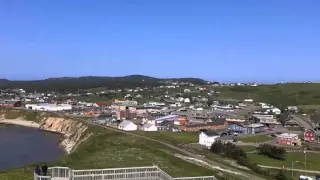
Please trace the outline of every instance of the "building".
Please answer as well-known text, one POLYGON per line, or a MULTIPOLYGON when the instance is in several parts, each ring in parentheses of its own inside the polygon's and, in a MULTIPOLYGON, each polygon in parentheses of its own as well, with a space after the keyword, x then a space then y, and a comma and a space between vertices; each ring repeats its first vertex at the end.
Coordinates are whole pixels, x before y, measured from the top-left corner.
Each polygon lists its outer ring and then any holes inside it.
POLYGON ((145 124, 141 127, 142 132, 143 131, 158 131, 157 125, 156 127, 154 124, 147 123, 145 124))
POLYGON ((27 109, 37 110, 44 111, 65 111, 72 110, 72 105, 68 104, 51 104, 45 103, 43 104, 27 104, 25 105, 27 109))
POLYGON ((100 124, 106 124, 112 121, 116 121, 112 114, 110 113, 108 114, 101 114, 93 119, 93 122, 100 124))
POLYGON ((256 123, 257 124, 252 124, 248 125, 247 129, 247 133, 250 134, 254 134, 258 133, 265 132, 265 126, 264 124, 256 123))
POLYGON ((280 145, 299 146, 298 145, 300 146, 301 144, 301 142, 298 136, 299 136, 299 134, 291 133, 283 133, 277 136, 277 143, 280 145))
POLYGON ((228 125, 227 121, 223 118, 218 118, 220 119, 211 119, 211 121, 206 121, 205 123, 193 124, 187 124, 181 127, 182 129, 180 130, 183 130, 187 132, 198 132, 204 130, 221 131, 226 131, 228 127, 228 125))
POLYGON ((196 121, 200 122, 210 118, 213 118, 214 116, 213 111, 203 110, 188 110, 187 117, 187 118, 189 121, 193 121, 197 122, 196 121))
POLYGON ((277 115, 281 114, 281 110, 275 107, 271 109, 272 112, 277 115))
POLYGON ((213 143, 220 137, 220 134, 216 132, 201 132, 199 135, 199 144, 202 145, 206 146, 206 147, 210 148, 213 143))
POLYGON ((132 122, 128 120, 124 120, 118 125, 118 129, 120 129, 126 131, 136 131, 137 129, 137 125, 132 122))
POLYGON ((304 141, 306 142, 310 142, 310 143, 315 141, 316 137, 316 133, 312 130, 311 129, 307 129, 306 131, 305 129, 304 136, 304 141))
POLYGON ((22 106, 22 102, 19 100, 0 100, 0 107, 10 107, 8 108, 16 107, 20 107, 22 106))
POLYGON ((240 123, 228 123, 228 130, 232 132, 243 133, 247 133, 247 126, 244 125, 240 123))
POLYGON ((156 125, 159 131, 170 131, 174 132, 181 131, 179 128, 180 126, 175 125, 173 121, 163 121, 161 122, 156 122, 156 125))
POLYGON ((294 113, 298 113, 298 107, 296 106, 288 106, 287 108, 290 112, 294 113))
POLYGON ((184 119, 186 118, 183 118, 177 115, 168 115, 166 116, 160 117, 155 119, 156 122, 167 121, 173 121, 175 125, 184 125, 186 120, 184 119))

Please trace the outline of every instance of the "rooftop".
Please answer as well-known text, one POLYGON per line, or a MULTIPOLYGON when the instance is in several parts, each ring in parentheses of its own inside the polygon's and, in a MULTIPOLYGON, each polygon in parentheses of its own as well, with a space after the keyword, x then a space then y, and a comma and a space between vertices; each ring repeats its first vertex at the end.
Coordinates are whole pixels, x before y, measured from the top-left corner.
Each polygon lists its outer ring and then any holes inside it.
POLYGON ((278 137, 285 138, 291 138, 289 139, 299 136, 299 134, 293 133, 283 133, 279 135, 278 136, 278 137))

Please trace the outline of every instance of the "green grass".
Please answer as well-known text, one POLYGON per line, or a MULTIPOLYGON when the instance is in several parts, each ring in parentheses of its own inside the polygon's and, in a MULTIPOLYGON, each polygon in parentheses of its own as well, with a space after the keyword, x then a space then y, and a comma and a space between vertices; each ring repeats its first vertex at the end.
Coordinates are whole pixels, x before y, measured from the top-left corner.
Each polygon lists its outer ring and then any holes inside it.
POLYGON ((161 140, 175 145, 183 144, 196 143, 199 141, 199 135, 198 133, 180 132, 164 132, 166 131, 160 132, 162 131, 156 132, 152 132, 136 131, 135 133, 149 137, 161 140))
POLYGON ((271 159, 266 156, 257 154, 247 154, 248 157, 253 161, 260 165, 282 167, 283 165, 288 168, 291 168, 291 163, 294 161, 298 161, 302 163, 295 163, 294 168, 299 169, 317 170, 320 171, 320 162, 319 164, 320 158, 320 154, 318 153, 307 153, 307 166, 305 169, 304 164, 304 153, 302 152, 290 152, 286 154, 286 158, 284 161, 280 160, 271 159))
POLYGON ((255 87, 251 87, 247 86, 241 87, 237 86, 233 87, 216 87, 215 90, 220 92, 216 98, 226 98, 242 100, 246 98, 251 98, 258 102, 264 102, 272 104, 278 107, 285 107, 289 105, 316 105, 320 104, 320 83, 289 83, 287 84, 262 85, 255 87))
POLYGON ((286 128, 290 131, 302 131, 301 127, 288 127, 286 128))
POLYGON ((320 110, 320 104, 313 104, 309 105, 301 105, 297 107, 304 113, 308 113, 320 110))
POLYGON ((20 110, 8 109, 5 111, 4 117, 7 119, 15 119, 21 116, 20 110))
POLYGON ((255 135, 257 136, 252 136, 240 138, 238 140, 242 142, 249 143, 257 143, 255 142, 260 143, 265 142, 270 140, 274 138, 269 137, 266 135, 255 135))
MULTIPOLYGON (((174 177, 187 176, 197 176, 212 175, 217 173, 212 170, 192 164, 174 156, 176 151, 168 147, 158 143, 131 135, 127 135, 123 133, 111 131, 97 126, 89 125, 89 132, 95 132, 86 142, 81 144, 75 152, 69 155, 62 156, 58 161, 49 165, 52 166, 66 166, 77 169, 114 168, 148 166, 156 165, 158 166, 169 174, 174 177)), ((32 180, 33 178, 32 168, 25 171, 20 169, 12 171, 0 172, 0 180, 7 180, 32 180)), ((180 139, 184 139, 181 136, 180 139)))
POLYGON ((251 152, 256 150, 256 147, 252 146, 238 146, 246 152, 251 152))

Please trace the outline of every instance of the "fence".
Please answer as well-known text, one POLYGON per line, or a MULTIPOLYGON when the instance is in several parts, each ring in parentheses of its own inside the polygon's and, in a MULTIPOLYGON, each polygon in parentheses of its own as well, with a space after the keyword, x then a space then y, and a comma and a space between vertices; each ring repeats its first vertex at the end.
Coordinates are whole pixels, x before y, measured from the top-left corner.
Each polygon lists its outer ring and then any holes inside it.
POLYGON ((150 166, 148 167, 142 167, 120 168, 100 169, 78 170, 72 170, 67 167, 52 167, 48 169, 48 176, 42 176, 34 175, 34 180, 54 180, 58 178, 61 180, 218 180, 213 176, 191 177, 185 177, 173 178, 165 172, 156 166, 150 166))

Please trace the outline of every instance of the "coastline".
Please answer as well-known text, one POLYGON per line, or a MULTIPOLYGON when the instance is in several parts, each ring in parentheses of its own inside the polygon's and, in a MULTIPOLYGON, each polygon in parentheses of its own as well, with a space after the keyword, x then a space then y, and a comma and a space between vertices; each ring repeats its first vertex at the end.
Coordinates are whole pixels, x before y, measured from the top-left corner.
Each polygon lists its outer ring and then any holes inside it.
POLYGON ((29 121, 20 119, 0 119, 0 124, 4 124, 15 125, 26 127, 35 128, 39 128, 40 130, 40 124, 33 121, 29 121))
POLYGON ((18 112, 22 114, 16 118, 12 119, 5 118, 4 114, 0 115, 0 124, 16 125, 26 127, 32 128, 36 128, 40 130, 61 135, 61 138, 59 146, 68 154, 72 152, 77 148, 79 144, 87 140, 93 133, 87 133, 88 126, 87 126, 80 122, 68 118, 58 117, 53 117, 43 116, 43 117, 39 114, 33 118, 37 118, 34 121, 26 116, 20 112, 18 112))
POLYGON ((0 117, 0 124, 9 125, 15 125, 28 128, 33 128, 50 133, 53 133, 61 135, 59 146, 59 147, 63 149, 65 153, 69 154, 70 152, 70 151, 67 147, 63 145, 63 142, 66 138, 64 133, 50 130, 43 129, 40 124, 34 121, 24 120, 19 118, 15 119, 1 119, 0 117))

